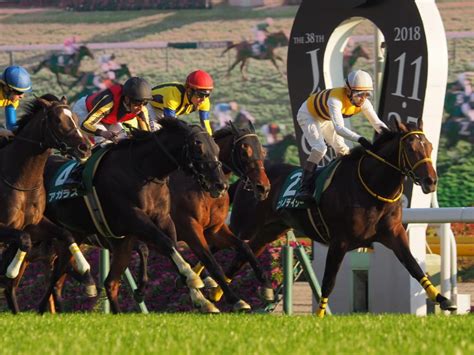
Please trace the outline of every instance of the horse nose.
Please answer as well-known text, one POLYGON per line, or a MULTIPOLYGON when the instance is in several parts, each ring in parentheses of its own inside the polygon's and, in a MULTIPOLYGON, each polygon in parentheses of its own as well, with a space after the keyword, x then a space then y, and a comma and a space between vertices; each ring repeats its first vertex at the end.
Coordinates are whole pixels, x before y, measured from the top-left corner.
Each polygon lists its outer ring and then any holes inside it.
POLYGON ((268 196, 270 190, 270 186, 268 186, 261 184, 257 184, 256 187, 256 191, 260 199, 261 200, 265 200, 268 196))
POLYGON ((222 191, 223 192, 227 191, 229 185, 225 182, 221 182, 223 183, 216 183, 215 186, 218 191, 222 191))
POLYGON ((431 191, 435 191, 437 183, 437 179, 432 177, 428 177, 430 176, 426 177, 422 180, 423 187, 424 186, 425 186, 431 191))

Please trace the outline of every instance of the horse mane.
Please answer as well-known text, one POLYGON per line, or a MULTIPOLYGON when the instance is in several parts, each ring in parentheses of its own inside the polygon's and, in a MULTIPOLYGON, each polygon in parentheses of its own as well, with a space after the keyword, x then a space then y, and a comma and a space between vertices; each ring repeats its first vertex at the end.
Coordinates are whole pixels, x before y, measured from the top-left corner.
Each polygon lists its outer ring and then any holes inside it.
POLYGON ((234 126, 234 130, 231 125, 227 123, 226 126, 218 130, 213 133, 213 138, 217 139, 225 137, 233 134, 235 128, 240 134, 240 132, 245 133, 251 133, 251 129, 247 127, 243 128, 239 128, 234 126))
MULTIPOLYGON (((39 111, 44 109, 44 104, 36 97, 34 100, 27 102, 24 108, 24 113, 17 122, 18 126, 16 133, 17 135, 31 120, 39 111)), ((52 102, 58 102, 59 100, 55 95, 47 93, 39 98, 52 102)))
MULTIPOLYGON (((384 130, 382 134, 377 135, 373 143, 374 151, 376 151, 377 150, 387 142, 393 140, 394 138, 399 136, 399 133, 397 132, 392 131, 384 130)), ((353 148, 352 148, 349 154, 345 156, 342 157, 343 160, 356 160, 358 159, 364 154, 365 150, 362 146, 357 146, 353 148)))

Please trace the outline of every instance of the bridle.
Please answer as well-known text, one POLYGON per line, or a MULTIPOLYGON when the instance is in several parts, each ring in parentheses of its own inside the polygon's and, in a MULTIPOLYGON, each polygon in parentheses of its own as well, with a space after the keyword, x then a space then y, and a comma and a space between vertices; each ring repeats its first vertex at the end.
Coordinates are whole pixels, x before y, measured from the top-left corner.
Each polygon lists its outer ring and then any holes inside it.
POLYGON ((188 173, 194 177, 202 187, 207 187, 206 179, 204 174, 200 171, 199 166, 204 168, 208 167, 209 169, 213 167, 218 168, 222 166, 221 162, 217 160, 209 160, 199 159, 191 157, 190 152, 190 143, 197 135, 202 134, 209 134, 204 130, 196 132, 191 132, 185 137, 185 142, 181 150, 181 159, 182 163, 179 163, 178 161, 169 151, 158 138, 156 134, 152 134, 154 141, 165 154, 172 163, 176 165, 176 167, 181 168, 187 173, 188 173))
POLYGON ((263 170, 263 167, 258 164, 258 161, 264 160, 257 157, 250 159, 246 169, 245 169, 237 147, 237 143, 248 137, 254 137, 258 140, 258 135, 254 133, 248 133, 237 137, 234 136, 232 144, 231 155, 231 160, 232 166, 225 166, 230 170, 234 172, 244 183, 243 188, 248 191, 252 191, 252 183, 249 177, 249 173, 254 170, 263 170))
MULTIPOLYGON (((74 148, 70 147, 63 141, 58 136, 50 122, 50 117, 49 113, 56 108, 65 108, 70 110, 69 105, 61 104, 50 108, 47 110, 44 106, 43 110, 45 114, 41 120, 41 140, 35 140, 19 136, 14 136, 13 139, 27 142, 39 146, 41 150, 52 148, 58 149, 63 156, 71 152, 74 148), (49 138, 52 142, 52 144, 46 144, 49 138)), ((1 170, 0 175, 3 183, 12 189, 24 192, 29 192, 37 190, 42 186, 40 184, 31 188, 25 188, 19 187, 7 180, 7 179, 1 170)), ((79 132, 79 128, 76 127, 70 131, 74 131, 79 132)), ((72 133, 68 133, 66 137, 70 135, 72 133)))
MULTIPOLYGON (((431 158, 426 156, 414 163, 411 162, 404 147, 403 142, 406 138, 412 135, 426 135, 423 131, 417 130, 419 131, 412 131, 405 134, 400 138, 398 149, 398 157, 396 165, 388 161, 379 155, 367 149, 366 153, 370 156, 391 167, 399 172, 404 176, 409 177, 415 185, 420 185, 420 178, 416 175, 415 171, 421 164, 432 163, 431 158)), ((362 155, 358 163, 358 176, 361 183, 368 193, 377 199, 384 202, 393 203, 399 200, 403 193, 403 182, 400 186, 400 189, 396 196, 392 198, 384 197, 376 193, 371 189, 368 186, 363 180, 361 172, 361 166, 363 159, 368 155, 362 155)))

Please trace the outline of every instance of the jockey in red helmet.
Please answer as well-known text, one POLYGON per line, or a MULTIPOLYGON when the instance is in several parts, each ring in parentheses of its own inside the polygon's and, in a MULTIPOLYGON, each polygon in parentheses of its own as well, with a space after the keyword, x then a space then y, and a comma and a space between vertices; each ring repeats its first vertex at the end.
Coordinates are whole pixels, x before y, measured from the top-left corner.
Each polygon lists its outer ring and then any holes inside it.
POLYGON ((202 70, 196 70, 188 75, 185 84, 174 82, 159 84, 152 89, 152 93, 153 99, 150 103, 150 115, 152 119, 164 117, 177 117, 181 115, 186 115, 197 110, 199 114, 201 125, 206 129, 209 134, 212 134, 209 115, 210 109, 210 102, 209 97, 214 87, 213 80, 209 73, 202 70))

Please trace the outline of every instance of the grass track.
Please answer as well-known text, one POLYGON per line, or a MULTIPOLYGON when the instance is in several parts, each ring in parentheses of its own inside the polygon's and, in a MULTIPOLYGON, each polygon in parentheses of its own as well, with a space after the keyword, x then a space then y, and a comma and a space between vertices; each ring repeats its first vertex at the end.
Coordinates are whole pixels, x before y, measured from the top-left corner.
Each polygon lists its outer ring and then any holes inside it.
POLYGON ((71 354, 122 354, 126 353, 141 354, 157 353, 178 354, 292 354, 405 354, 474 354, 474 344, 472 333, 474 318, 470 316, 439 316, 417 317, 409 315, 367 315, 333 316, 321 320, 311 316, 226 315, 206 316, 195 314, 110 315, 90 314, 76 314, 56 316, 39 316, 30 313, 17 316, 6 314, 0 315, 2 330, 0 337, 0 353, 71 354))

